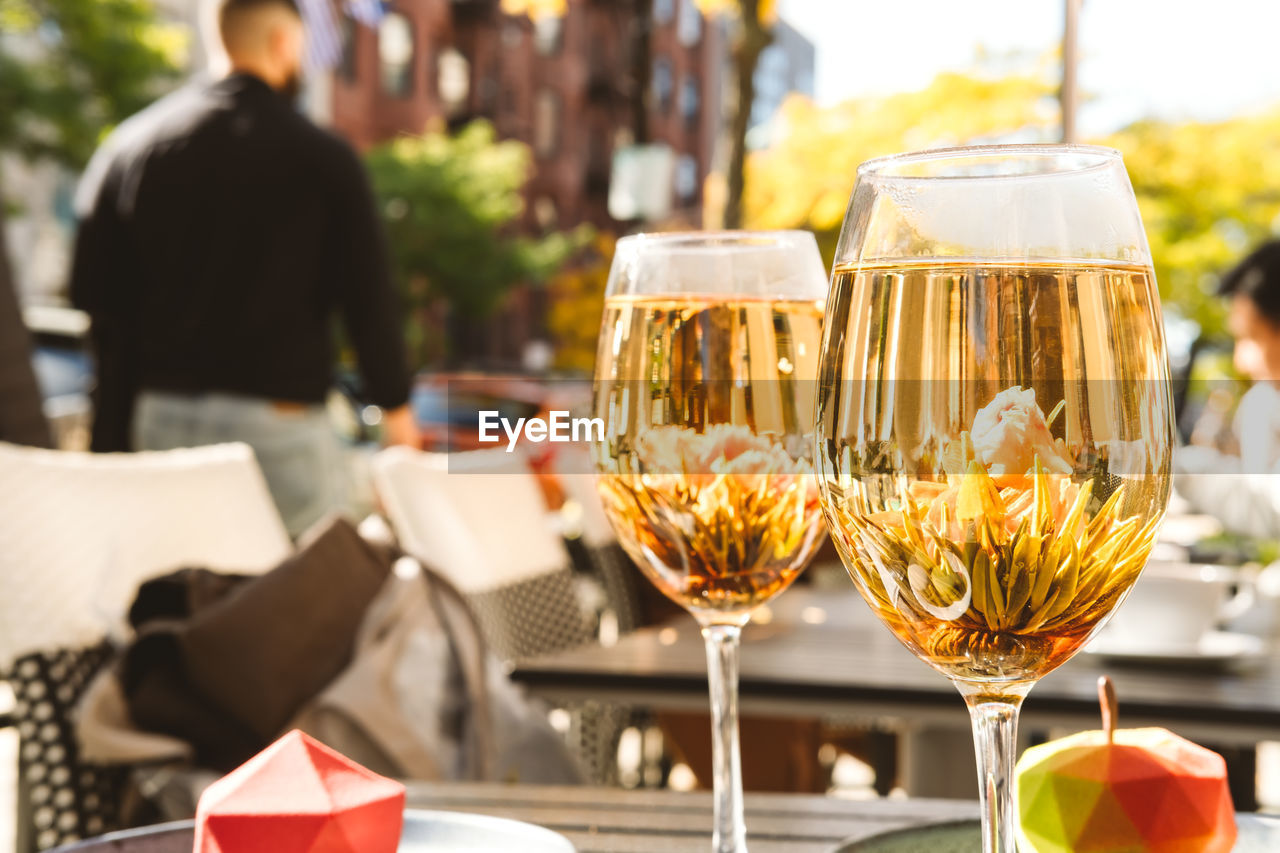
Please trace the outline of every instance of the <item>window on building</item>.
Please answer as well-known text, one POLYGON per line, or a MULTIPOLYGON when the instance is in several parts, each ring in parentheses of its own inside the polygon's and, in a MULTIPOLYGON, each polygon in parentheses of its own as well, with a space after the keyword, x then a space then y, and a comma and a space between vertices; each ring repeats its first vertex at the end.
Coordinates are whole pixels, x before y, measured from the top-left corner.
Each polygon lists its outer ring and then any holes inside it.
POLYGON ((609 75, 610 57, 606 44, 603 40, 592 37, 589 41, 588 56, 588 71, 593 77, 602 78, 609 75))
POLYGON ((516 19, 508 19, 502 26, 501 34, 503 46, 509 49, 513 49, 520 46, 523 42, 525 35, 522 25, 516 19))
POLYGON ((753 128, 767 123, 785 98, 789 88, 788 61, 785 52, 775 43, 764 49, 759 56, 755 76, 756 95, 752 106, 750 123, 753 128))
POLYGON ((404 14, 397 12, 388 12, 378 25, 378 51, 381 73, 382 88, 386 93, 400 97, 408 95, 412 88, 412 70, 415 47, 411 22, 404 14))
POLYGON ((342 16, 341 24, 342 52, 338 71, 340 78, 349 83, 354 83, 358 79, 357 52, 357 41, 358 29, 355 21, 348 17, 342 16))
POLYGON ((683 202, 687 202, 693 199, 698 189, 698 161, 693 155, 686 153, 678 157, 674 177, 674 187, 677 197, 683 202))
POLYGON ((774 44, 765 48, 761 53, 758 59, 757 70, 755 79, 773 84, 778 87, 786 87, 790 77, 790 62, 784 49, 780 45, 774 44))
POLYGON ((702 27, 702 15, 695 4, 694 0, 680 0, 680 13, 677 28, 677 38, 682 46, 691 47, 697 44, 701 37, 702 27))
POLYGON ((672 104, 674 89, 673 71, 670 60, 664 57, 659 57, 653 62, 652 73, 652 93, 654 108, 658 111, 664 113, 669 112, 672 104))
POLYGON ((595 173, 607 173, 611 166, 609 145, 607 136, 600 132, 592 131, 588 138, 588 171, 595 173))
POLYGON ((675 10, 675 0, 653 0, 653 17, 656 23, 661 24, 667 24, 673 19, 675 10))
POLYGON ((697 78, 687 74, 682 81, 679 97, 679 110, 681 115, 687 123, 694 124, 699 117, 700 101, 699 88, 697 78))
POLYGON ((557 92, 547 89, 542 89, 536 95, 534 105, 534 116, 533 139, 535 152, 541 158, 548 158, 555 155, 559 147, 561 116, 561 99, 557 92))
POLYGON ((565 18, 559 15, 544 14, 535 18, 533 24, 533 34, 535 48, 540 55, 547 56, 553 55, 559 52, 562 42, 564 22, 565 18))
POLYGON ((438 93, 446 114, 452 116, 464 111, 470 94, 470 63, 456 48, 447 48, 441 52, 437 64, 437 79, 438 93))
POLYGON ((495 114, 499 106, 500 85, 498 81, 499 69, 496 65, 490 65, 488 72, 478 74, 477 93, 478 111, 489 116, 495 114))

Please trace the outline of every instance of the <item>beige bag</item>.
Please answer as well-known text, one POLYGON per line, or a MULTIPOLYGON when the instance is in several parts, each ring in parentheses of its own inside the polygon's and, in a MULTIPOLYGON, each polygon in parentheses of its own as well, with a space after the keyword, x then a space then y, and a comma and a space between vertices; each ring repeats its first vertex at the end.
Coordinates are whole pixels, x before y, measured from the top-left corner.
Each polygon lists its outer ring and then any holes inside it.
POLYGON ((410 558, 403 558, 366 614, 351 666, 299 714, 293 724, 377 772, 400 778, 432 780, 496 780, 546 784, 582 784, 584 776, 561 737, 548 723, 545 706, 526 697, 510 680, 500 662, 487 650, 474 617, 460 594, 442 577, 410 558))
POLYGON ((353 662, 304 709, 291 725, 305 731, 376 772, 396 777, 430 780, 490 778, 494 758, 485 676, 485 654, 467 606, 446 582, 422 572, 415 561, 403 558, 367 611, 357 638, 353 662))

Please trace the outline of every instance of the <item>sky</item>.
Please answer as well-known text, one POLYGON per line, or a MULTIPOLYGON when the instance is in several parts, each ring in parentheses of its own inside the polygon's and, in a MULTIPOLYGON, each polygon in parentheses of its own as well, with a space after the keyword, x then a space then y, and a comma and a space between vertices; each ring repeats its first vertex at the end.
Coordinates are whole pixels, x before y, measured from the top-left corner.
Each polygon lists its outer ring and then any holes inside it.
MULTIPOLYGON (((1078 115, 1082 136, 1101 135, 1141 117, 1216 120, 1280 103, 1280 1, 1257 0, 1084 0, 1079 29, 1081 94, 1087 98, 1078 115)), ((938 71, 973 69, 981 51, 1015 65, 1021 56, 1028 67, 1060 43, 1063 24, 1063 2, 1056 0, 779 0, 781 15, 817 44, 816 99, 826 105, 848 98, 922 89, 938 71)))

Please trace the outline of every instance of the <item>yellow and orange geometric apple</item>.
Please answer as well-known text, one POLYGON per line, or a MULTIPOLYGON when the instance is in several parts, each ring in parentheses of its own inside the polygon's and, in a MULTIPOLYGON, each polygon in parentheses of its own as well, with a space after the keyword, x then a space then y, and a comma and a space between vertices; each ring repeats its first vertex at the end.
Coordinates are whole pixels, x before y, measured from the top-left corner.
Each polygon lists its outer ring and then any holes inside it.
MULTIPOLYGON (((1114 708, 1104 704, 1104 731, 1088 731, 1027 749, 1018 764, 1015 779, 1021 826, 1021 849, 1038 853, 1226 853, 1234 846, 1237 832, 1223 757, 1161 728, 1114 730, 1114 708)), ((1099 689, 1115 697, 1108 682, 1099 689)))

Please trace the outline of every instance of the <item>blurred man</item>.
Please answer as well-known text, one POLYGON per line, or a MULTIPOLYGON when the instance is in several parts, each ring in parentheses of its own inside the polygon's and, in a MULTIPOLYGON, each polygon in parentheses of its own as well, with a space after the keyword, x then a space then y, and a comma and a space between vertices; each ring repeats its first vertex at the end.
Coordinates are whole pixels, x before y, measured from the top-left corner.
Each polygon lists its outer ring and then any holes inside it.
POLYGON ((1216 516, 1229 530, 1248 535, 1271 538, 1280 537, 1280 475, 1280 432, 1280 241, 1272 241, 1255 250, 1224 277, 1218 291, 1229 299, 1228 326, 1235 340, 1234 363, 1237 370, 1254 382, 1239 403, 1234 420, 1234 431, 1240 447, 1240 457, 1227 456, 1202 447, 1183 448, 1179 456, 1178 491, 1198 510, 1216 516), (1236 476, 1186 476, 1227 474, 1236 476))
POLYGON ((368 400, 389 411, 384 423, 389 442, 410 443, 416 439, 406 403, 410 387, 402 334, 380 226, 363 168, 350 148, 308 122, 291 104, 300 82, 304 32, 296 0, 219 0, 217 24, 232 70, 226 78, 177 91, 123 124, 94 156, 78 193, 79 230, 71 282, 72 300, 92 315, 99 372, 94 450, 163 449, 239 439, 253 446, 288 528, 295 533, 344 500, 344 473, 339 444, 322 407, 331 383, 335 352, 331 321, 339 314, 358 358, 368 400))

